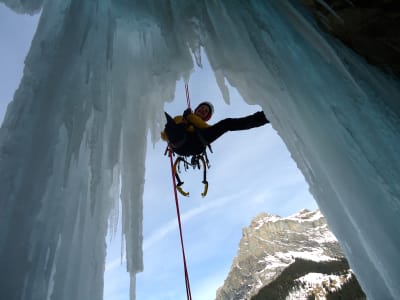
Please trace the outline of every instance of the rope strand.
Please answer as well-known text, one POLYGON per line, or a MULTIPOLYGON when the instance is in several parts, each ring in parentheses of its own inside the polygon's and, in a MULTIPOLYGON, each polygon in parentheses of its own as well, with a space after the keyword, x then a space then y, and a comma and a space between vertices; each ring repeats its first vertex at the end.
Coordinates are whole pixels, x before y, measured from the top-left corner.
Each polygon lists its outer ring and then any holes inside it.
POLYGON ((186 82, 185 85, 186 98, 187 102, 187 108, 189 109, 191 108, 190 99, 188 84, 186 82))
POLYGON ((187 298, 188 300, 192 300, 191 292, 190 287, 189 276, 187 268, 186 258, 185 254, 183 238, 181 221, 177 190, 176 186, 176 182, 174 174, 173 161, 172 154, 173 152, 171 148, 168 148, 170 160, 171 169, 172 175, 172 179, 174 192, 176 208, 180 236, 182 253, 183 259, 184 269, 187 298))

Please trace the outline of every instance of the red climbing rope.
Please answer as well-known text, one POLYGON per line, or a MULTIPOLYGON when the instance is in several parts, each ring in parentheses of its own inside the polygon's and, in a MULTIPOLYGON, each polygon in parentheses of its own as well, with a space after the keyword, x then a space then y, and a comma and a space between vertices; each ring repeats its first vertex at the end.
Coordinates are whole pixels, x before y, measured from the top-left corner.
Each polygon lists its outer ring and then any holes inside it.
MULTIPOLYGON (((174 193, 175 199, 176 209, 178 221, 179 229, 181 244, 182 252, 184 267, 185 280, 187 297, 188 300, 192 300, 189 278, 186 261, 184 246, 183 238, 181 221, 180 214, 178 198, 176 183, 173 165, 173 161, 172 154, 173 152, 171 148, 168 148, 169 155, 171 168, 174 193)), ((188 94, 188 89, 187 91, 187 96, 188 94)), ((187 104, 190 105, 190 103, 187 104)))
POLYGON ((185 85, 186 96, 187 102, 187 108, 191 109, 189 108, 191 108, 190 102, 190 98, 188 85, 186 82, 185 85))

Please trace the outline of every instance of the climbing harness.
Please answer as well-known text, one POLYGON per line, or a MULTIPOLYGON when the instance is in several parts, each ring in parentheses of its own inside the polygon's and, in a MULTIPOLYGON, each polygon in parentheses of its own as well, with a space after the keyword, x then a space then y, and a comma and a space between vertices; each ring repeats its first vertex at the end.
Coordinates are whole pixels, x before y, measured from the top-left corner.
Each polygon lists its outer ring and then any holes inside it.
MULTIPOLYGON (((178 173, 182 172, 180 166, 182 162, 186 172, 191 166, 194 169, 203 169, 203 180, 204 188, 202 194, 201 192, 202 198, 206 196, 208 191, 207 170, 211 167, 206 152, 207 146, 212 154, 211 145, 207 144, 199 131, 196 131, 196 138, 200 141, 204 148, 201 153, 192 155, 181 155, 186 152, 177 153, 180 151, 174 151, 178 146, 177 144, 173 145, 170 142, 164 153, 166 156, 170 149, 173 155, 177 154, 177 158, 173 164, 173 175, 177 181, 177 189, 180 194, 184 196, 189 196, 189 192, 185 192, 182 187, 184 183, 180 178, 178 173)), ((190 98, 188 86, 189 85, 185 84, 186 99, 187 103, 187 108, 190 109, 190 98)), ((186 138, 179 143, 181 144, 185 143, 186 138)))

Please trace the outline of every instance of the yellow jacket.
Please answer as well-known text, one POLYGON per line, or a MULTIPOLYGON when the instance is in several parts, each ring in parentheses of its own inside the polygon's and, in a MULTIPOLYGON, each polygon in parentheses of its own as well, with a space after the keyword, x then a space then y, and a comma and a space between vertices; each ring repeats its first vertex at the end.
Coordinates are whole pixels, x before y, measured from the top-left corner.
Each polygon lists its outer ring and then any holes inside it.
MULTIPOLYGON (((200 118, 200 117, 193 113, 186 115, 186 119, 182 116, 175 116, 173 121, 177 124, 185 123, 189 124, 189 125, 186 130, 188 132, 194 132, 196 127, 197 128, 202 129, 210 127, 211 126, 204 121, 200 118)), ((163 140, 168 142, 168 138, 166 133, 164 131, 162 132, 161 133, 161 137, 163 140)))

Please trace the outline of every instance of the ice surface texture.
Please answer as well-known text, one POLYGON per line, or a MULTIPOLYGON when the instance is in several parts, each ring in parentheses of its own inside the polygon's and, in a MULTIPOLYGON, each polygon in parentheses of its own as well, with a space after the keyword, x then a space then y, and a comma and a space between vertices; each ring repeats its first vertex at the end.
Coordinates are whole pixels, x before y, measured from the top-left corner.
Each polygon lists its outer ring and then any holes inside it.
MULTIPOLYGON (((397 262, 400 251, 399 185, 400 177, 400 95, 398 82, 384 75, 335 41, 321 33, 309 17, 292 1, 214 1, 184 0, 172 1, 54 0, 44 1, 40 23, 27 58, 23 79, 7 112, 0 134, 0 288, 3 299, 41 299, 71 300, 102 299, 105 247, 108 219, 113 226, 118 212, 118 197, 121 193, 123 232, 126 240, 127 268, 131 275, 131 299, 134 299, 135 273, 142 270, 142 197, 144 182, 146 135, 150 130, 155 141, 163 123, 163 102, 173 100, 177 79, 188 79, 194 63, 201 64, 200 47, 204 48, 226 101, 229 97, 226 81, 236 88, 247 102, 261 105, 302 171, 320 208, 342 245, 351 265, 370 299, 391 299, 400 294, 400 268, 397 262)), ((31 13, 39 9, 40 2, 0 0, 17 11, 31 13)))

